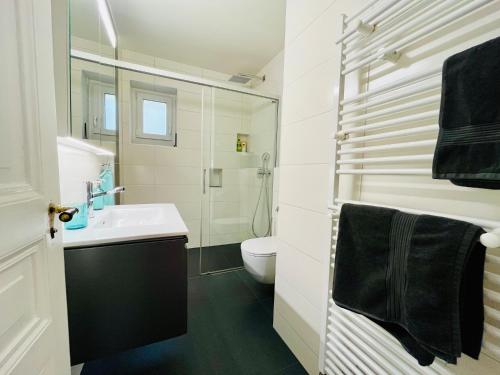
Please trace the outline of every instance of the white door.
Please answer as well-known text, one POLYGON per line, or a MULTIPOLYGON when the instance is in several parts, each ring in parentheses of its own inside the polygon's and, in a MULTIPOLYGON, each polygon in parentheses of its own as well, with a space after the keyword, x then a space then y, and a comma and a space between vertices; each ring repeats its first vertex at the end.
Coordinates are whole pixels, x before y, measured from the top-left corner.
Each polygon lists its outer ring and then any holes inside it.
POLYGON ((33 374, 70 374, 63 254, 60 230, 52 241, 48 235, 47 207, 50 201, 58 202, 58 165, 57 161, 55 96, 52 47, 51 0, 0 0, 0 273, 0 374, 28 375, 33 374))

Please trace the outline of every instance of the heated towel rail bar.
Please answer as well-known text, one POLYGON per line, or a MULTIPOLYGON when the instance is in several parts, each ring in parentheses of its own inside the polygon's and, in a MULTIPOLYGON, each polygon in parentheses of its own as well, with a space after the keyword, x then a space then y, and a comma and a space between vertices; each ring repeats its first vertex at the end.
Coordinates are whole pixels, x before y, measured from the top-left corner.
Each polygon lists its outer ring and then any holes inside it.
POLYGON ((477 0, 467 2, 465 5, 452 12, 447 12, 444 16, 439 18, 434 22, 405 37, 400 39, 396 42, 383 48, 381 51, 377 51, 359 62, 350 67, 343 69, 341 74, 347 74, 355 71, 369 64, 381 59, 381 57, 388 53, 402 49, 408 45, 425 36, 459 19, 493 0, 477 0))
POLYGON ((361 201, 339 199, 335 199, 336 205, 328 207, 337 213, 331 215, 334 217, 340 212, 342 204, 347 203, 361 205, 376 206, 400 210, 411 214, 430 215, 446 217, 452 219, 465 221, 482 227, 489 232, 482 235, 480 241, 484 246, 494 248, 500 247, 500 221, 495 221, 469 217, 457 215, 453 215, 429 211, 420 210, 372 203, 361 201))

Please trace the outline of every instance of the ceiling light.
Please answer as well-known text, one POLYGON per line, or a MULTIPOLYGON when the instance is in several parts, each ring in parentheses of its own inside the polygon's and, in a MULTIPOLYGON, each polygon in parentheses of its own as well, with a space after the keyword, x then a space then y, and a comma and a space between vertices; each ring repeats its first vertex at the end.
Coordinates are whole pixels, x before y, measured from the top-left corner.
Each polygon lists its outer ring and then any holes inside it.
POLYGON ((115 31, 109 7, 106 0, 97 0, 99 13, 102 21, 106 30, 109 40, 113 48, 116 48, 117 40, 115 31))

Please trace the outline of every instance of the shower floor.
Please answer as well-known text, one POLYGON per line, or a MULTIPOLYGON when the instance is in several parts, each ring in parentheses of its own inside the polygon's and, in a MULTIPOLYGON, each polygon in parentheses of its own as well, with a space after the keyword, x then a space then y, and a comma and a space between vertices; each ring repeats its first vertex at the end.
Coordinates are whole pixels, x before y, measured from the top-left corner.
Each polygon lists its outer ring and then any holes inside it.
POLYGON ((302 375, 307 373, 272 327, 274 292, 273 286, 257 283, 244 269, 220 274, 190 277, 188 281, 188 331, 186 335, 129 351, 107 358, 90 362, 83 367, 82 375, 221 375, 302 375))
POLYGON ((189 277, 197 276, 201 273, 214 272, 239 267, 243 267, 243 262, 240 247, 240 243, 232 243, 234 244, 229 244, 213 246, 206 246, 201 250, 202 254, 201 271, 200 273, 200 264, 199 260, 200 252, 200 248, 193 248, 188 250, 188 258, 189 256, 188 265, 189 265, 188 272, 189 277))

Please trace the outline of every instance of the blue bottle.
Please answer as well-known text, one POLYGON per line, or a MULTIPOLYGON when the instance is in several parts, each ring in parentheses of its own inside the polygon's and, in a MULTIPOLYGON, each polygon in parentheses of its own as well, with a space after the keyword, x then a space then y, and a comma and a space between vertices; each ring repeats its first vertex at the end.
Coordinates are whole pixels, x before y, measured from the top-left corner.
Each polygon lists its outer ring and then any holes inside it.
MULTIPOLYGON (((104 200, 105 196, 101 196, 93 198, 93 209, 96 210, 102 210, 104 207, 104 200)), ((102 188, 101 187, 101 183, 97 183, 94 188, 93 193, 99 193, 103 192, 102 188)))
POLYGON ((88 211, 87 202, 72 204, 68 206, 74 207, 78 209, 78 213, 74 215, 71 221, 64 223, 64 228, 70 230, 85 228, 88 224, 88 211))

